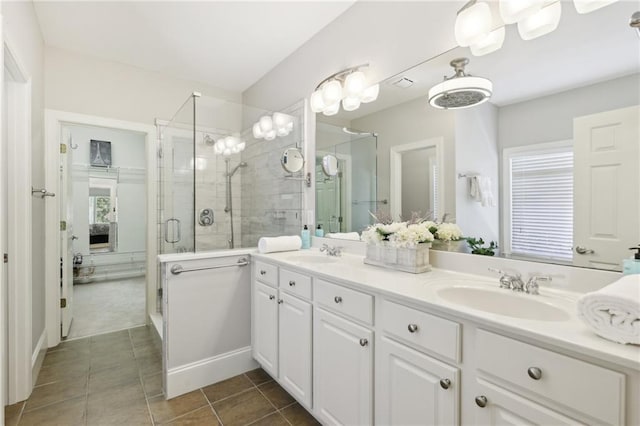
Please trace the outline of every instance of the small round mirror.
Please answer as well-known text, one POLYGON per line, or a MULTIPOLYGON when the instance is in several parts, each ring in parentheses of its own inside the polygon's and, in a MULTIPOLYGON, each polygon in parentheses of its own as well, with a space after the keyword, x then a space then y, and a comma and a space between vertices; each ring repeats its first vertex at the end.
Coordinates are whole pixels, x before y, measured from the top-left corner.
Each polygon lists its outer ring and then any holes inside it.
POLYGON ((335 176, 339 173, 338 166, 338 161, 335 156, 331 154, 326 154, 322 159, 322 168, 324 173, 330 177, 335 176))
POLYGON ((304 163, 304 158, 299 148, 287 148, 284 152, 281 158, 281 162, 282 166, 286 171, 290 173, 294 173, 298 172, 303 169, 304 163))

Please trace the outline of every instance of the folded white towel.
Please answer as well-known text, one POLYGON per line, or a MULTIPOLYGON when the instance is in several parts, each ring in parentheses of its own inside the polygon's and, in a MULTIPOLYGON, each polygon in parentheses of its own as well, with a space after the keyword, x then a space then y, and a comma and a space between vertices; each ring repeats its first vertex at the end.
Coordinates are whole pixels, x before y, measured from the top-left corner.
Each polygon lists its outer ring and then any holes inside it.
POLYGON ((624 276, 615 282, 595 292, 585 294, 578 301, 578 316, 600 336, 609 340, 620 343, 640 344, 640 274, 624 276))
POLYGON ((295 235, 293 236, 269 237, 263 237, 259 239, 258 244, 258 248, 261 253, 269 253, 287 251, 291 251, 300 250, 302 246, 302 241, 300 236, 295 235))
POLYGON ((325 235, 325 237, 330 238, 336 239, 351 240, 360 241, 360 235, 356 232, 350 232, 346 233, 329 233, 325 235))

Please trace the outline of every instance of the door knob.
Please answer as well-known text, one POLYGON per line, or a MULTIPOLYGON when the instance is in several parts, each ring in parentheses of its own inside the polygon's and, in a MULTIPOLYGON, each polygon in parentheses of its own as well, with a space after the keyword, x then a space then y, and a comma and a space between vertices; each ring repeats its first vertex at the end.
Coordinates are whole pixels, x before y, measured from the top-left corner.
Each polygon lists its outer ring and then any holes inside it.
POLYGON ((282 304, 283 303, 283 299, 279 299, 278 302, 278 304, 282 304))
POLYGON ((295 281, 291 280, 293 281, 289 281, 289 286, 293 286, 291 287, 295 286, 296 282, 295 284, 295 281))
POLYGON ((594 250, 586 248, 587 247, 577 246, 576 245, 575 250, 578 254, 584 255, 582 254, 591 254, 595 253, 594 250))
POLYGON ((476 404, 480 407, 482 408, 486 407, 488 401, 486 397, 487 396, 482 395, 481 396, 477 396, 475 399, 476 404))
POLYGON ((418 329, 418 325, 416 324, 409 324, 408 327, 408 331, 411 333, 415 333, 418 329))
POLYGON ((364 347, 365 346, 367 346, 369 342, 368 341, 366 338, 361 338, 359 341, 360 345, 364 347))
POLYGON ((541 378, 542 374, 542 372, 540 368, 536 367, 529 367, 527 371, 529 377, 535 380, 539 380, 541 378))
POLYGON ((334 301, 337 305, 338 304, 342 302, 342 297, 338 296, 334 297, 334 301))
POLYGON ((274 300, 275 298, 275 296, 273 295, 269 295, 269 300, 274 300))
POLYGON ((264 270, 260 270, 260 275, 265 275, 266 273, 266 271, 264 270))
POLYGON ((441 379, 440 382, 439 381, 441 387, 446 390, 447 388, 448 390, 451 384, 451 381, 448 379, 441 379))

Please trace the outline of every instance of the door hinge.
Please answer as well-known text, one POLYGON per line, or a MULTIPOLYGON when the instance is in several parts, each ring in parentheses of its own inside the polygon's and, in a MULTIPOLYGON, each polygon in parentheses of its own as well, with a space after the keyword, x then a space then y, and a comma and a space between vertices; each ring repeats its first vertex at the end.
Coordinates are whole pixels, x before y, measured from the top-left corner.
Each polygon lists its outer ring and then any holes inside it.
POLYGON ((60 221, 60 231, 66 231, 67 227, 67 225, 66 221, 60 221))
POLYGON ((66 308, 67 306, 67 299, 65 298, 61 298, 60 301, 60 307, 62 308, 66 308))
POLYGON ((3 256, 3 263, 6 263, 4 264, 8 263, 8 253, 4 253, 3 256))
POLYGON ((60 145, 60 153, 62 154, 66 154, 67 150, 67 145, 62 143, 60 145))
POLYGON ((163 294, 163 289, 161 288, 159 288, 157 292, 159 298, 162 298, 163 294))

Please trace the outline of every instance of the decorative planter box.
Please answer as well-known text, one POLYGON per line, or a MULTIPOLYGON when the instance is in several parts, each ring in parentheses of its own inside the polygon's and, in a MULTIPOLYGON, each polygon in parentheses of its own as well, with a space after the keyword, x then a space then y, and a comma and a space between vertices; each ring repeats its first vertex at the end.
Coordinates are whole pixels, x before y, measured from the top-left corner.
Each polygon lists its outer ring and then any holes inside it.
POLYGON ((435 250, 456 252, 465 253, 471 253, 466 240, 460 239, 461 240, 449 241, 434 240, 432 243, 432 248, 435 250))
POLYGON ((366 256, 363 263, 413 273, 423 273, 431 270, 431 266, 429 263, 429 250, 432 245, 423 243, 414 248, 397 248, 386 244, 380 245, 367 244, 366 256))

